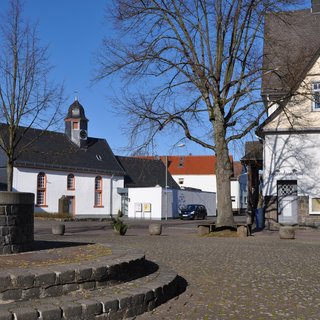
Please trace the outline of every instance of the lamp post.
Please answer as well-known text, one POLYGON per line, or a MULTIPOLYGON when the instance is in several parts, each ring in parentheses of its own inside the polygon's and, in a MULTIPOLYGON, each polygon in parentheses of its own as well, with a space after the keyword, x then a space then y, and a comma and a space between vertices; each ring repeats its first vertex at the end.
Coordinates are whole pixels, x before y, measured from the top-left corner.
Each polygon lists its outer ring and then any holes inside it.
MULTIPOLYGON (((168 182, 168 155, 166 155, 165 158, 165 201, 166 205, 165 214, 165 220, 168 220, 168 187, 169 189, 168 182)), ((181 143, 177 145, 174 145, 172 149, 174 149, 176 147, 183 147, 186 145, 182 143, 181 143)))

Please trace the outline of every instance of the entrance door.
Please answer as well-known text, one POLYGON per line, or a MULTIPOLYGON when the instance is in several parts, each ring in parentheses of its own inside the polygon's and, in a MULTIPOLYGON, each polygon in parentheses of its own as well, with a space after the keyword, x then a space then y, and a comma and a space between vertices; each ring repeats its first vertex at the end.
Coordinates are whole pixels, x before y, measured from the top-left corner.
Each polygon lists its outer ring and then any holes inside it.
POLYGON ((283 223, 294 224, 298 223, 297 202, 297 180, 279 180, 277 182, 278 204, 278 215, 279 223, 283 223))
POLYGON ((73 196, 67 196, 68 202, 69 200, 68 207, 68 213, 72 215, 76 214, 75 213, 75 197, 73 196))

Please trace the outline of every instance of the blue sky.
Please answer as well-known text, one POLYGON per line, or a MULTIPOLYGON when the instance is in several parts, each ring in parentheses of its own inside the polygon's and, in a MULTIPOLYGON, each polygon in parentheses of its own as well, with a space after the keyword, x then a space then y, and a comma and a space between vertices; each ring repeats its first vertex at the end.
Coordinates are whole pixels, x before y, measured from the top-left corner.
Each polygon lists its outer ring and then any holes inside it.
MULTIPOLYGON (((65 109, 67 109, 77 95, 80 103, 84 106, 89 123, 89 136, 106 138, 114 153, 126 155, 131 152, 123 149, 128 143, 128 138, 124 130, 127 120, 116 117, 113 111, 114 105, 111 100, 114 95, 120 92, 120 82, 115 78, 91 86, 91 81, 93 77, 95 66, 95 55, 100 47, 103 36, 109 33, 114 33, 111 22, 105 20, 105 12, 107 0, 22 0, 24 4, 23 11, 24 17, 32 22, 38 22, 39 37, 42 44, 49 46, 50 64, 54 66, 51 79, 58 83, 64 82, 67 99, 65 109)), ((210 151, 191 143, 186 143, 183 148, 174 147, 181 137, 164 136, 160 137, 154 154, 195 154, 211 154, 210 151)), ((2 13, 7 11, 9 0, 0 0, 0 9, 2 13)))
MULTIPOLYGON (((106 138, 115 154, 130 155, 130 150, 124 150, 128 143, 128 134, 125 130, 127 119, 121 119, 114 114, 115 105, 112 101, 112 97, 121 94, 121 82, 115 77, 107 81, 101 82, 92 86, 91 82, 96 67, 95 62, 95 56, 100 47, 104 35, 115 35, 111 22, 106 21, 105 16, 106 5, 110 0, 22 0, 24 4, 24 16, 32 22, 38 22, 39 37, 42 43, 49 46, 50 62, 54 67, 51 78, 58 83, 64 82, 67 97, 65 109, 66 111, 76 96, 85 109, 86 115, 89 120, 89 136, 106 138)), ((203 148, 194 143, 184 142, 185 146, 181 148, 176 147, 180 142, 181 136, 176 136, 164 133, 158 138, 156 150, 152 154, 165 155, 179 154, 184 155, 191 153, 195 155, 211 155, 211 151, 203 148)), ((238 160, 242 155, 243 146, 241 142, 236 149, 231 148, 230 153, 238 160)), ((0 0, 0 13, 6 12, 10 0, 0 0)))

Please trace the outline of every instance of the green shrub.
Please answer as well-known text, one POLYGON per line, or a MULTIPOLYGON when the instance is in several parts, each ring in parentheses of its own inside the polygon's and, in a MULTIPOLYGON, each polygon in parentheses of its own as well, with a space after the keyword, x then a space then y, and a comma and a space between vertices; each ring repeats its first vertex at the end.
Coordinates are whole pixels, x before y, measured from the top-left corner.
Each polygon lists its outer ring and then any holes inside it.
POLYGON ((111 214, 111 224, 114 230, 115 231, 121 235, 125 235, 126 232, 128 228, 128 226, 121 220, 122 214, 121 210, 119 210, 116 218, 114 218, 111 214))

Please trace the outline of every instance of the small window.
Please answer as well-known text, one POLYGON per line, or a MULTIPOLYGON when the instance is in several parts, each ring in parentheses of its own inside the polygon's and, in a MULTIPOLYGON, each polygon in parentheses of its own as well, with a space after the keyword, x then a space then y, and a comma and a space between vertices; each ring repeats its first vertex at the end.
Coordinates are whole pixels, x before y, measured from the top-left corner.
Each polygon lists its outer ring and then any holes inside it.
POLYGON ((102 180, 101 176, 97 176, 95 179, 95 191, 94 206, 97 207, 102 207, 102 180))
POLYGON ((310 208, 311 206, 310 214, 320 214, 320 198, 310 198, 310 208))
POLYGON ((73 174, 69 174, 67 178, 67 190, 75 190, 75 176, 73 174))
POLYGON ((184 184, 184 178, 179 178, 178 181, 179 184, 182 185, 184 184))
POLYGON ((45 173, 41 172, 40 172, 37 177, 37 194, 36 205, 39 206, 46 206, 46 177, 45 173))
POLYGON ((316 82, 312 84, 313 102, 313 110, 316 111, 320 111, 320 82, 316 82))
POLYGON ((78 130, 79 128, 79 122, 73 122, 72 125, 73 123, 73 128, 74 130, 78 130))
POLYGON ((231 201, 233 202, 237 201, 236 200, 235 196, 231 196, 231 201))

